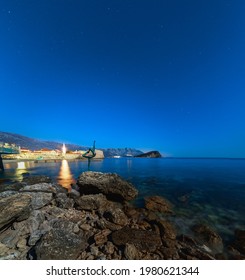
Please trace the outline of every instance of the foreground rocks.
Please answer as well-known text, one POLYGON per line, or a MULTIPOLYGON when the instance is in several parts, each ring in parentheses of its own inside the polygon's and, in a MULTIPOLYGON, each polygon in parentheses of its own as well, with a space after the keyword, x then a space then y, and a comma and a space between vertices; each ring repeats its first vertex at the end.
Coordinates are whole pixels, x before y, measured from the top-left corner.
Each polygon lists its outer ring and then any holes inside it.
POLYGON ((79 192, 74 189, 70 192, 58 185, 51 182, 50 178, 44 176, 38 177, 29 177, 22 182, 10 185, 0 189, 0 259, 36 259, 40 260, 57 259, 81 259, 85 260, 100 259, 213 259, 244 259, 244 231, 238 229, 234 239, 225 252, 221 237, 209 227, 201 224, 193 227, 193 237, 188 236, 178 233, 173 223, 169 221, 169 217, 174 213, 174 207, 164 198, 157 196, 145 198, 145 208, 137 208, 127 201, 135 198, 138 192, 134 186, 115 174, 106 174, 95 172, 85 172, 80 175, 78 180, 79 192))

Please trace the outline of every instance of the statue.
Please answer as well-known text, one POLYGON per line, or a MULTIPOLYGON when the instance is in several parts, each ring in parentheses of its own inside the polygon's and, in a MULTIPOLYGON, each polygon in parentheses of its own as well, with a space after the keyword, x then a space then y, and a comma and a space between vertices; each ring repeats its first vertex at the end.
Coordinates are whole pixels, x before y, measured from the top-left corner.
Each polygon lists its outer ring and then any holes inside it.
POLYGON ((88 148, 90 149, 83 154, 82 153, 82 157, 87 158, 88 160, 88 170, 90 170, 90 162, 92 158, 96 156, 95 147, 95 142, 94 140, 93 146, 92 148, 88 148))

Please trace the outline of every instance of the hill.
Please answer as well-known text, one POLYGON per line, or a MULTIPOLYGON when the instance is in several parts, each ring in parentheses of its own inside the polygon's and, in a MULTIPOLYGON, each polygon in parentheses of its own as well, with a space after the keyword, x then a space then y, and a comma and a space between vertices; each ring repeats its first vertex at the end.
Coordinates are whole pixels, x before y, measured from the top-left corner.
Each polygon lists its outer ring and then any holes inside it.
MULTIPOLYGON (((17 134, 6 132, 0 132, 0 142, 12 144, 16 144, 18 146, 32 150, 39 150, 45 148, 51 149, 51 150, 55 149, 59 149, 60 150, 62 146, 62 143, 51 141, 44 141, 36 139, 31 138, 17 134)), ((104 156, 107 157, 120 156, 124 157, 129 155, 134 156, 142 153, 141 151, 131 148, 119 148, 115 149, 113 148, 103 149, 97 148, 104 152, 104 156)), ((67 149, 72 151, 79 150, 87 150, 88 148, 89 147, 79 145, 71 144, 66 144, 67 149)))

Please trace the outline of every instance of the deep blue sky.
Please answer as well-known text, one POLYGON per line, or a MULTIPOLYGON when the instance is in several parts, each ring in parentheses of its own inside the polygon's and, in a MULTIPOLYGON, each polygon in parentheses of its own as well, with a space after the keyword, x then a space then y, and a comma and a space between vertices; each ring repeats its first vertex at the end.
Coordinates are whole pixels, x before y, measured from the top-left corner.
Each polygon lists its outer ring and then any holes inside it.
POLYGON ((0 131, 12 132, 45 140, 56 140, 90 146, 95 138, 98 147, 135 147, 145 151, 155 149, 173 156, 184 156, 245 157, 245 0, 231 0, 72 0, 44 0, 40 1, 26 0, 0 0, 0 131))

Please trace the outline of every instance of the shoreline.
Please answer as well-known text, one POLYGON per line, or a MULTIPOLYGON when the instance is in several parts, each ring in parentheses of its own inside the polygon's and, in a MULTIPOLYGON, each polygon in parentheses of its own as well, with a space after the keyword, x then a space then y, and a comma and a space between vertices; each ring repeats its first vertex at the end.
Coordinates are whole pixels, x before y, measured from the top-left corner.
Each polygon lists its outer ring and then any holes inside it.
POLYGON ((139 208, 131 203, 138 195, 137 189, 130 183, 126 181, 116 174, 93 172, 83 172, 79 177, 76 185, 69 192, 46 176, 27 176, 21 182, 8 185, 0 189, 0 259, 108 259, 245 259, 243 239, 245 231, 241 230, 235 231, 234 242, 226 244, 218 234, 208 226, 204 224, 198 224, 193 227, 193 237, 176 231, 176 226, 170 218, 176 216, 173 206, 164 197, 156 196, 144 198, 144 206, 139 208))

